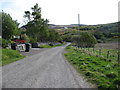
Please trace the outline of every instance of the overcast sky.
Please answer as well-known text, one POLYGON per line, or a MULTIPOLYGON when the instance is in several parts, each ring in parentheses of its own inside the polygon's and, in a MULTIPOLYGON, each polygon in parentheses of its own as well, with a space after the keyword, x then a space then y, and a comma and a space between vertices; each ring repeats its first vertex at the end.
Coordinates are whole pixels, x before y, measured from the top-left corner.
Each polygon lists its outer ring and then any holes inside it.
POLYGON ((0 0, 0 10, 4 10, 4 12, 9 13, 12 17, 14 20, 18 20, 18 22, 22 24, 23 26, 24 22, 23 14, 24 16, 24 11, 31 10, 29 9, 37 3, 41 7, 42 11, 42 17, 49 20, 50 22, 48 23, 52 24, 63 25, 73 24, 77 24, 78 22, 78 12, 80 15, 80 23, 83 24, 91 25, 96 24, 102 24, 116 22, 118 21, 118 3, 120 0, 0 0))

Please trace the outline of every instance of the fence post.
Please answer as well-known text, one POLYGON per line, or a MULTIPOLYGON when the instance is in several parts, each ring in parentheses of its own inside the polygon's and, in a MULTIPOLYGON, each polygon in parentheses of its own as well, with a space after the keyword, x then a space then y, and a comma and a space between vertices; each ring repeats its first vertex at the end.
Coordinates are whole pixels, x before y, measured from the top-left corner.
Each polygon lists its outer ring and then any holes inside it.
POLYGON ((111 52, 107 51, 107 58, 109 58, 109 53, 111 52))
POLYGON ((94 51, 94 46, 93 48, 93 53, 94 51))
POLYGON ((82 51, 82 47, 81 45, 81 49, 82 51))
POLYGON ((88 46, 88 50, 89 52, 89 48, 88 46))
POLYGON ((101 49, 99 49, 99 55, 101 55, 101 49))

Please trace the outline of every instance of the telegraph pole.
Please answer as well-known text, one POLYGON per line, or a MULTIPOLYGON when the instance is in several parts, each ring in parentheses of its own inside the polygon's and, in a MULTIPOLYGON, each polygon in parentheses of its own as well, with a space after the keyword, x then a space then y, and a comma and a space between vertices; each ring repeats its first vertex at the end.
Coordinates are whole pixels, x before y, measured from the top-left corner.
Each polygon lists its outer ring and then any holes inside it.
POLYGON ((80 28, 79 29, 80 26, 80 14, 78 14, 78 31, 80 28))
POLYGON ((80 14, 78 14, 78 35, 79 33, 78 40, 78 47, 80 47, 80 39, 79 41, 80 37, 79 39, 80 35, 80 14))

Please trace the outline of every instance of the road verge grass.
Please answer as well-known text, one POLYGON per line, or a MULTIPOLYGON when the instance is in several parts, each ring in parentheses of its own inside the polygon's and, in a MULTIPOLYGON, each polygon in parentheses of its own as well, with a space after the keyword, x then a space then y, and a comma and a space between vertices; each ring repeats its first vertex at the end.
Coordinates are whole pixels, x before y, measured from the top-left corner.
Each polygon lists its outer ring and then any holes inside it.
POLYGON ((21 59, 25 57, 26 56, 21 55, 18 51, 9 49, 2 49, 2 66, 3 66, 10 63, 14 62, 21 59))
POLYGON ((114 89, 113 88, 115 89, 120 88, 120 80, 119 76, 120 70, 120 65, 116 62, 109 61, 103 58, 94 56, 91 56, 84 53, 72 46, 68 46, 67 49, 66 47, 67 53, 65 53, 65 56, 70 63, 77 69, 77 71, 84 75, 88 80, 89 81, 90 81, 98 86, 99 89, 107 88, 111 89, 110 88, 114 89))
POLYGON ((61 46, 65 45, 65 43, 61 44, 59 44, 51 46, 52 45, 41 45, 38 47, 43 48, 51 48, 61 46))

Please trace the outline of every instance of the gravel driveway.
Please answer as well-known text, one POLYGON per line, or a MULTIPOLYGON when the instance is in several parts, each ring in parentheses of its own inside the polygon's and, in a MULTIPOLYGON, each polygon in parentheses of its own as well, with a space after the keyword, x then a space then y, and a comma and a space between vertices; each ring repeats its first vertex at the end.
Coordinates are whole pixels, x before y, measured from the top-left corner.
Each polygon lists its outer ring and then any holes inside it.
POLYGON ((66 61, 63 55, 64 51, 64 48, 68 45, 64 45, 66 46, 63 46, 47 49, 40 52, 40 50, 37 51, 41 53, 37 53, 34 55, 31 54, 33 53, 29 53, 27 57, 21 60, 15 62, 8 65, 3 66, 2 71, 2 79, 3 77, 2 86, 4 88, 91 88, 93 87, 91 84, 87 83, 85 79, 75 71, 75 69, 69 64, 67 60, 66 61))
POLYGON ((30 48, 32 49, 28 52, 21 52, 22 55, 27 56, 31 56, 42 52, 50 49, 51 48, 30 48))

